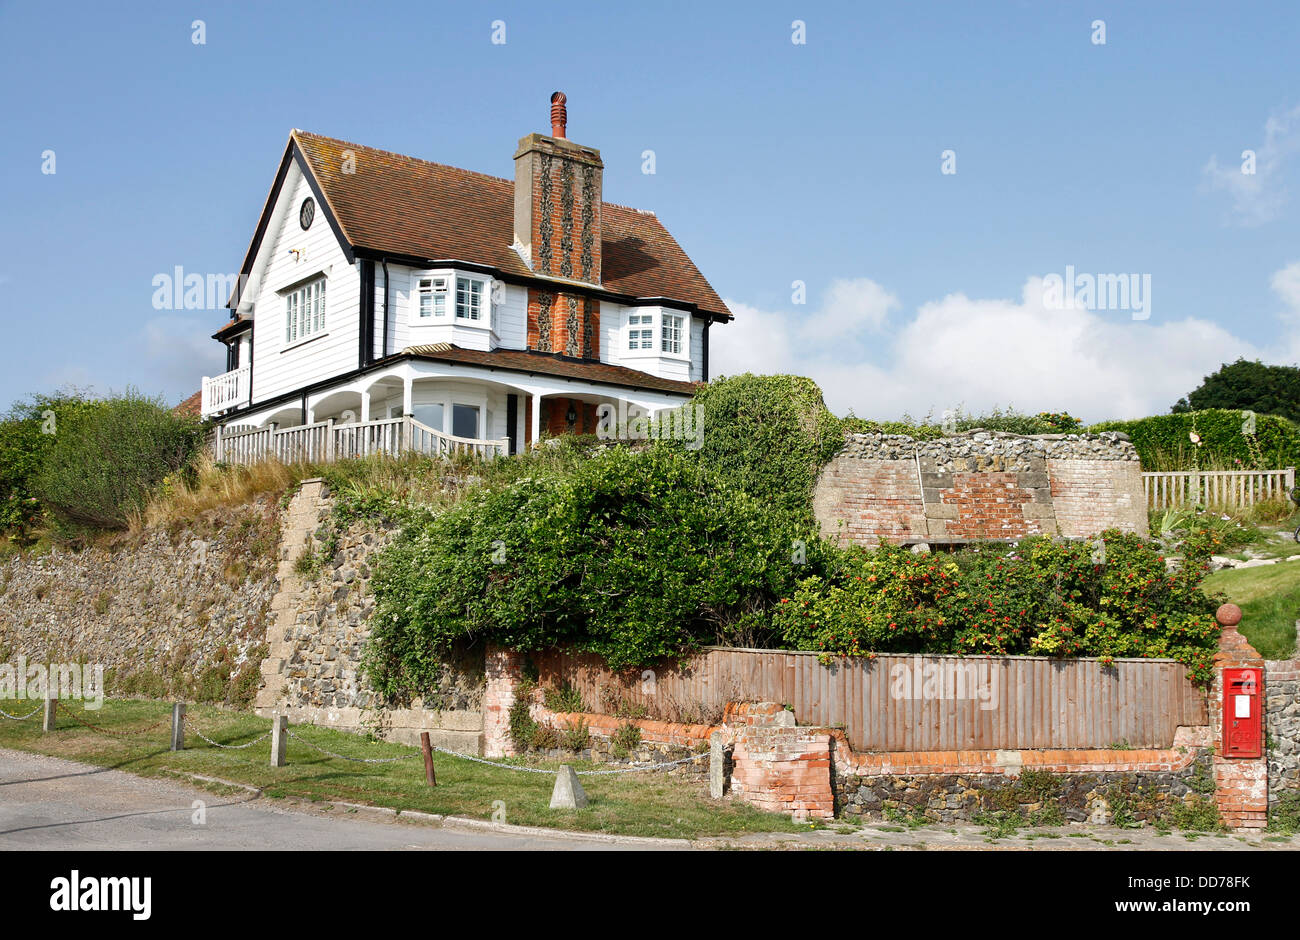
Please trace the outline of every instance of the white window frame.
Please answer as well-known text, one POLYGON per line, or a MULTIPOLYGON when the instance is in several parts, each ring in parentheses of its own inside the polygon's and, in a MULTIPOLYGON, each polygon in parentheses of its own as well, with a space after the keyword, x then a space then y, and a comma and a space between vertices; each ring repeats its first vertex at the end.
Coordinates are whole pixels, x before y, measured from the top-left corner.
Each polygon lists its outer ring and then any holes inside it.
POLYGON ((691 318, 689 313, 677 309, 654 307, 631 307, 626 309, 623 317, 620 358, 661 358, 690 361, 691 318), (674 319, 678 324, 675 350, 665 343, 664 331, 674 319))
POLYGON ((689 328, 686 315, 675 311, 662 311, 660 315, 660 350, 663 355, 682 359, 684 351, 688 350, 689 334, 689 328), (670 337, 669 329, 675 330, 675 337, 670 337))
POLYGON ((489 326, 490 308, 491 300, 487 280, 458 273, 455 278, 455 320, 466 325, 489 326), (462 315, 461 293, 463 284, 467 293, 467 297, 478 302, 467 304, 467 310, 471 310, 474 315, 462 315))
POLYGON ((284 300, 282 348, 288 349, 328 334, 327 277, 322 275, 281 292, 284 300))
POLYGON ((414 313, 416 321, 440 322, 449 322, 447 316, 452 277, 445 274, 427 274, 414 277, 414 313), (428 301, 428 313, 424 313, 426 297, 428 301))
POLYGON ((408 322, 413 327, 448 326, 492 330, 495 307, 492 300, 490 278, 453 269, 437 269, 413 272, 411 276, 408 322), (462 284, 476 285, 477 307, 478 318, 463 315, 460 299, 462 284), (430 295, 430 315, 421 316, 421 300, 426 293, 430 295), (444 298, 443 313, 438 313, 437 302, 438 298, 444 298), (440 279, 445 286, 440 291, 435 285, 440 279), (432 282, 429 287, 421 287, 424 281, 432 282))

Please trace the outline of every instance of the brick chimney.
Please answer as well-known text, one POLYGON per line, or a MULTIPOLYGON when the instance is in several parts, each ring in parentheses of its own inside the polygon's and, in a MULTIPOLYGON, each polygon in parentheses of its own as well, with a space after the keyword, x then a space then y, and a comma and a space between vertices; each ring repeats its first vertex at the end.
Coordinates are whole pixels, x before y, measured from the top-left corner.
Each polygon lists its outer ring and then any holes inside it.
POLYGON ((535 273, 597 284, 601 283, 601 216, 603 164, 598 150, 573 143, 566 138, 567 124, 566 96, 558 91, 551 96, 551 136, 535 133, 521 138, 515 156, 514 235, 535 273))

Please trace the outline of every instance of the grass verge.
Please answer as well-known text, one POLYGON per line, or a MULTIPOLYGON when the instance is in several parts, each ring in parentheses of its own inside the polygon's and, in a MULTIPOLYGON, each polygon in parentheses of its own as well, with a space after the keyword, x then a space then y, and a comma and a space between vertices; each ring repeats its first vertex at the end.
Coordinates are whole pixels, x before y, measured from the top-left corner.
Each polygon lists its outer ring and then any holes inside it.
MULTIPOLYGON (((497 809, 504 809, 506 823, 622 835, 682 838, 807 830, 784 816, 764 812, 737 801, 710 799, 705 782, 658 771, 581 778, 591 803, 581 811, 552 811, 548 806, 555 777, 491 767, 443 754, 433 755, 438 787, 427 787, 418 748, 368 740, 353 734, 305 725, 290 727, 303 740, 289 739, 285 768, 269 765, 269 738, 240 751, 212 748, 189 729, 196 728, 218 743, 238 745, 268 732, 271 721, 253 715, 202 705, 187 705, 186 750, 168 751, 170 706, 158 701, 106 700, 102 710, 82 713, 77 706, 65 706, 85 720, 117 735, 94 732, 62 712, 54 732, 42 734, 39 714, 22 722, 0 720, 0 745, 151 777, 168 777, 178 772, 215 777, 261 788, 266 797, 340 801, 489 820, 497 809), (416 755, 411 759, 385 764, 360 764, 329 757, 310 748, 304 741, 348 757, 385 758, 416 755), (162 720, 158 726, 138 734, 121 734, 141 730, 162 720)), ((3 701, 0 707, 12 714, 27 713, 27 702, 3 701)), ((596 765, 574 762, 575 770, 591 769, 596 765)), ((525 764, 554 769, 558 762, 525 764)))
POLYGON ((1294 653, 1296 641, 1296 620, 1300 615, 1300 560, 1250 568, 1223 569, 1207 576, 1201 587, 1208 594, 1221 594, 1241 608, 1243 615, 1239 630, 1265 659, 1287 659, 1294 653))

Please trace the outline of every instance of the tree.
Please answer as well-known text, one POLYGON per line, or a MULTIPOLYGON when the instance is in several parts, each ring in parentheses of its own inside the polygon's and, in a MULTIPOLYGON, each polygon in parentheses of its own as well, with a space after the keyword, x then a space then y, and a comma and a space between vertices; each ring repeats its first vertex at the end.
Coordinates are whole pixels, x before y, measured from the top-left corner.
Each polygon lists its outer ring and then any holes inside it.
POLYGON ((1174 414, 1211 409, 1249 410, 1257 414, 1279 415, 1300 422, 1300 368, 1292 366, 1266 365, 1261 362, 1239 359, 1234 363, 1222 365, 1218 371, 1204 378, 1202 385, 1177 402, 1171 409, 1174 414))

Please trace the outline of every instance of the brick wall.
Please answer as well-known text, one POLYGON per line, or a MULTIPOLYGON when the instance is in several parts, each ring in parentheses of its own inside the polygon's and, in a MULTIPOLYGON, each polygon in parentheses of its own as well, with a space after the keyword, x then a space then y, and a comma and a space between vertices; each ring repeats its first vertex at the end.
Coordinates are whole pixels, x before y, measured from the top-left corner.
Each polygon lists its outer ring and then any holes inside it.
MULTIPOLYGON (((1242 611, 1234 605, 1226 604, 1219 608, 1217 615, 1221 628, 1219 650, 1215 658, 1216 671, 1211 696, 1210 719, 1215 749, 1216 799, 1223 822, 1233 828, 1262 828, 1266 826, 1269 797, 1268 758, 1228 758, 1223 756, 1223 669, 1228 668, 1257 668, 1263 676, 1265 664, 1263 658, 1237 630, 1242 611)), ((1262 695, 1266 698, 1268 691, 1266 675, 1262 695)))
POLYGON ((948 543, 990 539, 1015 539, 1036 534, 1087 537, 1110 527, 1146 534, 1147 525, 1140 470, 1135 450, 1121 434, 1027 436, 975 431, 928 442, 895 435, 848 435, 845 448, 824 467, 814 491, 814 509, 824 535, 864 545, 887 541, 948 543))
POLYGON ((900 460, 843 459, 835 458, 823 470, 814 495, 814 509, 825 533, 830 537, 838 536, 854 543, 871 543, 883 537, 892 541, 906 541, 927 536, 926 514, 919 479, 913 462, 900 460))
POLYGON ((1047 460, 1047 469, 1051 484, 1051 497, 1059 533, 1064 536, 1089 537, 1113 525, 1121 530, 1146 533, 1147 528, 1147 510, 1143 492, 1140 465, 1135 461, 1117 461, 1074 459, 1047 460))
POLYGON ((600 301, 573 293, 561 293, 530 288, 528 293, 527 314, 527 347, 531 350, 560 354, 573 358, 600 359, 600 301))

